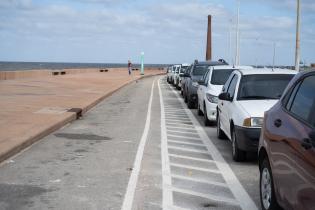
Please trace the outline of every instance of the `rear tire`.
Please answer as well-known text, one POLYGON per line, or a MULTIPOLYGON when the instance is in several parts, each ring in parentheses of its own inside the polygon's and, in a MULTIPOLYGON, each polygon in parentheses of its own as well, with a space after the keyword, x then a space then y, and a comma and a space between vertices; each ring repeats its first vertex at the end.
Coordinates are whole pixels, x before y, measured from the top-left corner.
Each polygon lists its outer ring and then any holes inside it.
POLYGON ((275 195, 274 184, 273 180, 272 173, 269 161, 267 157, 265 157, 262 163, 260 171, 260 198, 261 206, 263 210, 277 210, 281 209, 278 204, 275 195))
POLYGON ((239 149, 238 146, 236 134, 234 130, 234 127, 231 131, 232 148, 232 154, 233 160, 237 162, 241 162, 245 160, 246 158, 246 152, 242 150, 239 149))

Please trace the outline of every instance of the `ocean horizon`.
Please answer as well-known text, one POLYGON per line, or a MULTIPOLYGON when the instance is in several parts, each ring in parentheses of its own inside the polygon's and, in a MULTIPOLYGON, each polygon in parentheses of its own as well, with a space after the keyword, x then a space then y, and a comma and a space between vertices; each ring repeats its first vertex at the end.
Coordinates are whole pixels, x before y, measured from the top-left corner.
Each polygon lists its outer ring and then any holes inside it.
MULTIPOLYGON (((0 71, 13 71, 30 70, 51 69, 53 70, 58 69, 68 69, 97 68, 114 68, 127 67, 127 63, 74 63, 68 62, 70 63, 64 62, 22 62, 4 61, 0 61, 0 71)), ((167 66, 169 64, 145 64, 146 67, 155 67, 159 68, 167 66)), ((140 68, 140 64, 133 64, 134 69, 135 68, 140 68)))

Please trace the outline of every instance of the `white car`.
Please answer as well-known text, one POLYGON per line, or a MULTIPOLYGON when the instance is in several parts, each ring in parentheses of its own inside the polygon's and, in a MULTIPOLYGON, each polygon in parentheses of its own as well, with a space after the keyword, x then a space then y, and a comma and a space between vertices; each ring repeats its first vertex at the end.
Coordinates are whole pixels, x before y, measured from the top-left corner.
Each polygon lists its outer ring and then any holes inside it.
POLYGON ((215 124, 216 120, 217 120, 216 115, 217 111, 218 95, 221 93, 223 86, 233 71, 239 69, 254 69, 250 66, 233 66, 225 65, 223 66, 213 66, 209 67, 209 71, 205 75, 201 81, 199 81, 199 86, 197 90, 198 101, 197 102, 198 116, 204 116, 204 122, 206 126, 208 125, 215 124))
POLYGON ((172 78, 173 82, 173 85, 177 87, 178 84, 177 77, 179 77, 179 73, 180 71, 181 65, 174 65, 175 69, 173 76, 173 80, 172 78))
POLYGON ((178 87, 176 88, 180 90, 182 85, 181 82, 182 79, 181 74, 182 76, 190 65, 189 64, 185 64, 185 62, 183 65, 182 63, 179 71, 179 75, 178 73, 175 77, 175 86, 178 87))
POLYGON ((173 76, 175 72, 175 68, 176 70, 175 65, 174 65, 172 66, 171 66, 168 72, 167 77, 167 81, 171 84, 173 84, 173 76))
POLYGON ((287 85, 296 73, 294 70, 274 69, 250 69, 244 70, 240 70, 236 70, 232 73, 222 89, 222 93, 219 95, 217 117, 217 136, 222 139, 226 135, 232 143, 232 156, 235 161, 243 161, 246 157, 246 152, 257 152, 261 128, 263 121, 264 112, 270 109, 280 98, 287 85))

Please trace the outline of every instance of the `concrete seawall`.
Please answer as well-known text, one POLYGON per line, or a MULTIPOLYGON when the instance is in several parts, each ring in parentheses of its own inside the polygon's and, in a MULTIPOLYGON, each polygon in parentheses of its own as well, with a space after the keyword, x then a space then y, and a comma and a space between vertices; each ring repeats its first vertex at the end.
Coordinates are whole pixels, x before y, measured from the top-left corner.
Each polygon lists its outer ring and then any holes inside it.
POLYGON ((157 70, 145 70, 145 76, 141 76, 139 71, 134 71, 131 77, 129 76, 126 69, 111 69, 107 72, 100 72, 98 68, 97 70, 87 70, 80 73, 76 70, 69 74, 54 76, 39 72, 24 74, 13 74, 12 79, 0 80, 0 162, 12 156, 38 140, 74 120, 80 115, 86 112, 98 103, 116 91, 130 83, 145 77, 163 74, 165 74, 165 71, 157 70))

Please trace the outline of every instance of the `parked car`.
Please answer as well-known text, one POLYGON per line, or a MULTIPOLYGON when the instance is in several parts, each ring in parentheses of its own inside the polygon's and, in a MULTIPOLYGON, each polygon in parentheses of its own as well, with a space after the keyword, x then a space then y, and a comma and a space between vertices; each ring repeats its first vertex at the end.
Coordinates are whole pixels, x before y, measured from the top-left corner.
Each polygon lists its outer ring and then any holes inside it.
POLYGON ((174 64, 171 68, 171 70, 168 74, 167 76, 168 80, 169 83, 172 84, 173 84, 173 76, 175 72, 176 68, 174 64))
POLYGON ((179 71, 179 73, 175 75, 175 87, 180 90, 181 88, 181 83, 182 77, 181 77, 189 66, 189 64, 181 64, 179 71))
POLYGON ((167 74, 166 79, 167 77, 167 82, 170 83, 170 79, 172 74, 172 70, 173 68, 174 67, 171 66, 167 67, 167 74))
POLYGON ((197 91, 198 85, 199 87, 198 81, 202 79, 205 74, 207 73, 209 66, 227 65, 227 63, 222 61, 210 61, 200 62, 196 61, 193 65, 190 72, 187 74, 182 75, 187 78, 186 79, 185 84, 185 89, 183 90, 183 94, 185 101, 190 109, 195 108, 197 104, 197 91))
POLYGON ((183 73, 184 74, 180 75, 181 81, 180 79, 181 83, 180 81, 181 85, 180 85, 181 87, 181 94, 183 97, 183 92, 185 88, 186 80, 187 78, 189 78, 184 75, 189 75, 193 65, 189 65, 183 73))
POLYGON ((179 73, 181 66, 182 65, 174 65, 175 70, 173 74, 172 75, 172 80, 173 82, 172 83, 175 87, 177 85, 176 82, 177 82, 176 79, 179 74, 179 73))
POLYGON ((217 134, 219 138, 223 138, 225 133, 232 143, 232 156, 235 161, 243 161, 246 157, 246 152, 257 152, 260 133, 263 120, 264 112, 270 109, 280 98, 285 88, 296 73, 296 71, 279 69, 240 69, 233 72, 223 87, 222 92, 219 96, 217 116, 217 134))
POLYGON ((269 111, 265 112, 264 121, 259 143, 259 150, 260 188, 261 205, 263 210, 269 210, 276 209, 280 206, 284 209, 288 209, 310 210, 315 208, 315 111, 315 70, 300 73, 291 81, 281 99, 269 111))
POLYGON ((204 116, 204 122, 206 126, 215 123, 217 118, 216 115, 217 111, 218 95, 221 93, 223 86, 233 71, 241 68, 244 69, 253 69, 253 67, 247 66, 240 67, 231 66, 225 65, 227 66, 213 66, 209 67, 209 71, 205 74, 202 80, 198 82, 199 86, 197 92, 197 107, 199 116, 204 116))

